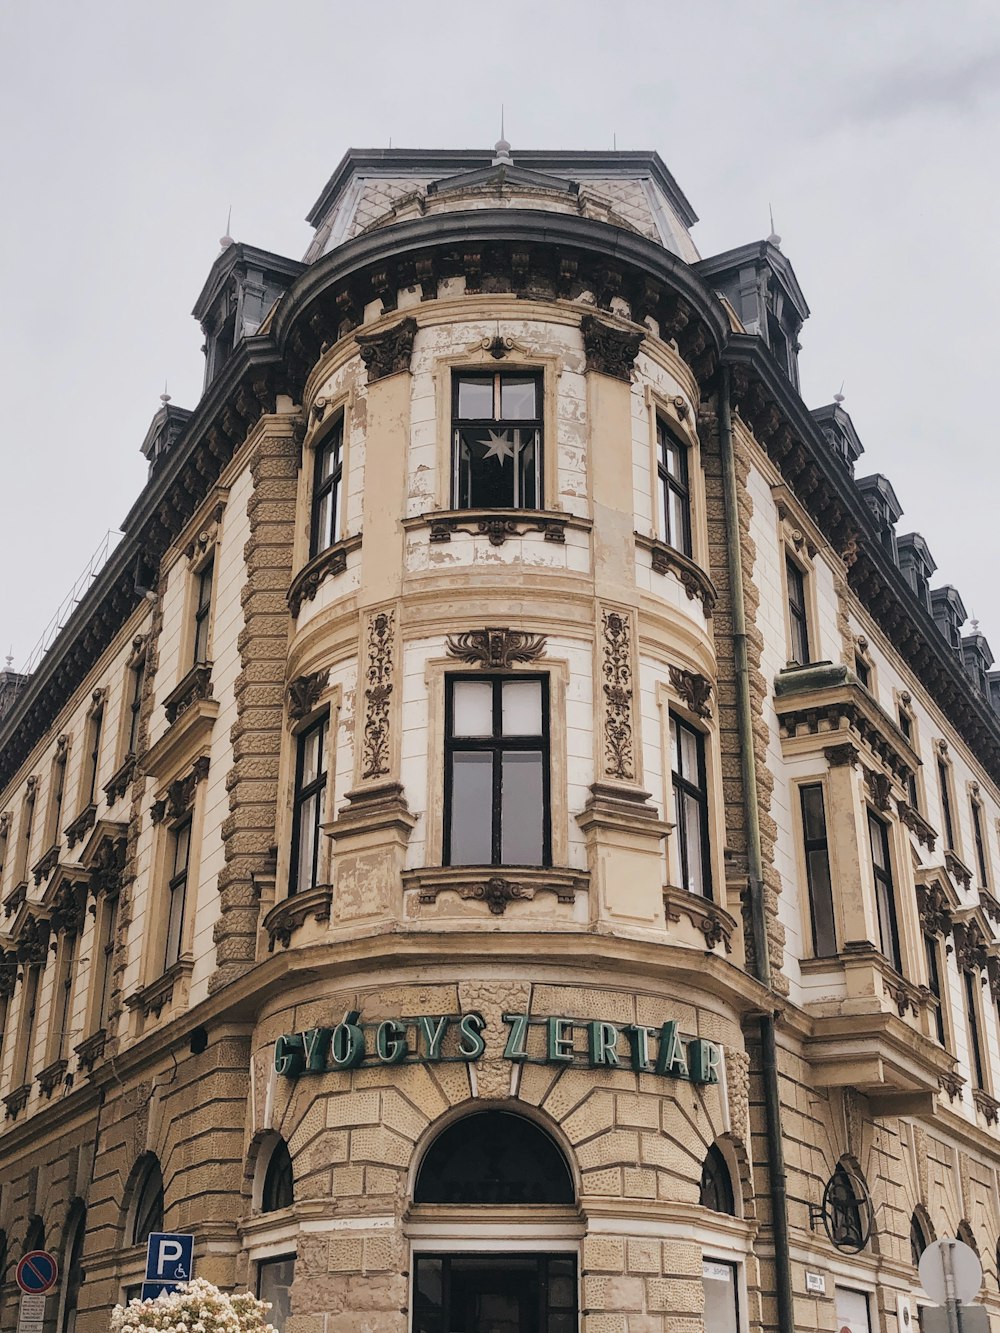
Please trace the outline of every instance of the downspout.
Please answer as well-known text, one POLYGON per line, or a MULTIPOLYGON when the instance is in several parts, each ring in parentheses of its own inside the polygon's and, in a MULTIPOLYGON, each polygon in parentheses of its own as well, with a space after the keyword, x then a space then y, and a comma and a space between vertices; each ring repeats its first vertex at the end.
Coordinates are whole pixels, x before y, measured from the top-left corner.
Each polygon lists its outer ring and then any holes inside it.
MULTIPOLYGON (((769 991, 773 989, 764 900, 764 887, 749 672, 737 484, 730 399, 730 370, 725 364, 721 369, 720 406, 720 451, 724 490, 724 503, 729 580, 731 594, 737 718, 747 835, 747 864, 752 937, 758 978, 769 991)), ((794 1333, 794 1310, 789 1244, 787 1191, 780 1114, 780 1097, 776 1053, 774 1010, 759 1017, 768 1158, 769 1189, 773 1229, 778 1325, 782 1333, 794 1333)))

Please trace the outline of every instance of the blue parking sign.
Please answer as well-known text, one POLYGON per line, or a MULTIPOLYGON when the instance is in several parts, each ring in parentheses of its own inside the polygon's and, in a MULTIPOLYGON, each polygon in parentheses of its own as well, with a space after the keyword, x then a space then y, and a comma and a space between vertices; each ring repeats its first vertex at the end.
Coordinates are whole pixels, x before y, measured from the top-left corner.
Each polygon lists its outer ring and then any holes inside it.
POLYGON ((153 1233, 148 1236, 145 1285, 155 1285, 159 1287, 173 1288, 176 1284, 189 1281, 193 1274, 193 1255, 194 1235, 181 1233, 153 1233))

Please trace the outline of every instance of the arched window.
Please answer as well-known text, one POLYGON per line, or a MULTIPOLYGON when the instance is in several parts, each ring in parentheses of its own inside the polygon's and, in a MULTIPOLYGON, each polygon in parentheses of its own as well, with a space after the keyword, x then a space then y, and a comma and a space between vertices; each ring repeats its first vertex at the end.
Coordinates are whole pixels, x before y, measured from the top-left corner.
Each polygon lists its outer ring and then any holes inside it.
POLYGON ((914 1267, 918 1266, 921 1255, 928 1245, 928 1241, 924 1226, 916 1210, 911 1217, 910 1232, 911 1261, 914 1267))
POLYGON ((294 1201, 294 1178, 292 1161, 285 1140, 279 1140, 275 1145, 269 1157, 262 1187, 261 1208, 262 1212, 271 1212, 290 1207, 294 1201))
POLYGON ((701 1175, 699 1203, 703 1206, 719 1213, 735 1216, 735 1200, 730 1172, 723 1154, 717 1145, 713 1144, 709 1148, 704 1161, 701 1175))
POLYGON ((36 1215, 29 1223, 26 1235, 24 1252, 27 1253, 32 1251, 45 1249, 45 1229, 43 1220, 36 1215))
POLYGON ((504 1205, 573 1204, 574 1190, 569 1168, 560 1150, 544 1131, 526 1118, 499 1110, 472 1113, 445 1129, 430 1146, 419 1169, 415 1191, 415 1202, 433 1204, 491 1204, 504 1205))
POLYGON ((155 1157, 151 1157, 148 1161, 137 1188, 130 1243, 134 1245, 145 1243, 150 1233, 163 1231, 164 1209, 163 1182, 159 1164, 155 1157))
POLYGON ((62 1258, 64 1293, 60 1325, 61 1333, 74 1333, 79 1292, 84 1279, 82 1259, 86 1228, 86 1207, 78 1201, 71 1210, 66 1231, 66 1241, 62 1258))
POLYGON ((979 1250, 973 1230, 970 1224, 967 1220, 963 1219, 959 1224, 958 1233, 958 1238, 973 1249, 977 1256, 979 1255, 979 1250))

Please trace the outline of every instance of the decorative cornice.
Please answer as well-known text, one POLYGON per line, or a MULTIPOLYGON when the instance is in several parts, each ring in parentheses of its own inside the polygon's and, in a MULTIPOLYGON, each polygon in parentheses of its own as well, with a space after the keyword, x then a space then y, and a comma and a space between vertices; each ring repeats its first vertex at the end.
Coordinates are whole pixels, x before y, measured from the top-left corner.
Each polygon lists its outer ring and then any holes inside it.
POLYGON ((127 839, 124 833, 118 836, 109 836, 102 838, 89 868, 89 886, 91 894, 96 898, 102 895, 109 898, 115 897, 120 893, 127 855, 127 839))
POLYGON ((94 825, 96 821, 96 804, 91 803, 83 809, 80 813, 64 831, 68 847, 71 851, 75 846, 94 825))
POLYGON ((164 708, 168 724, 172 725, 191 705, 199 701, 213 698, 213 691, 211 677, 213 663, 207 662, 197 664, 191 668, 178 684, 164 699, 164 708))
POLYGON ((218 542, 219 528, 225 508, 225 500, 220 500, 214 507, 210 521, 199 529, 196 535, 190 540, 185 548, 185 555, 189 563, 194 563, 197 568, 202 568, 205 562, 204 558, 209 551, 218 542))
POLYGON ((961 1097, 966 1080, 955 1071, 940 1074, 938 1080, 940 1089, 948 1094, 949 1101, 953 1103, 955 1099, 961 1097))
POLYGON ((711 899, 703 897, 676 886, 668 885, 663 888, 663 898, 665 917, 668 925, 679 923, 682 916, 687 916, 691 923, 704 937, 705 947, 711 950, 723 943, 726 954, 732 953, 732 939, 738 928, 735 918, 711 899))
POLYGON ((58 886, 53 896, 50 906, 50 918, 52 929, 57 934, 64 933, 71 936, 77 935, 82 931, 86 913, 86 878, 75 881, 64 879, 58 886))
POLYGON ((418 902, 423 905, 434 904, 441 893, 454 892, 463 900, 484 903, 492 915, 502 916, 510 903, 521 901, 532 901, 538 893, 546 892, 554 894, 558 902, 568 904, 575 902, 577 892, 588 890, 589 877, 586 872, 565 868, 532 868, 518 867, 514 870, 489 866, 462 866, 458 867, 424 867, 403 872, 403 889, 418 889, 418 902))
POLYGON ((136 754, 129 752, 110 780, 104 787, 105 796, 109 807, 125 796, 136 773, 136 754))
POLYGON ((329 668, 313 673, 300 675, 289 683, 286 690, 288 716, 290 720, 298 721, 310 714, 316 706, 329 681, 329 668))
POLYGON ((0 950, 0 998, 9 998, 13 993, 16 987, 18 972, 18 966, 17 957, 13 950, 0 950))
POLYGON ((541 533, 545 541, 564 545, 567 527, 589 530, 592 525, 590 520, 562 512, 538 510, 470 509, 432 511, 402 521, 406 530, 421 526, 430 526, 430 543, 449 543, 453 534, 460 533, 487 537, 491 545, 498 547, 504 545, 509 538, 520 537, 530 533, 541 533))
POLYGON ((504 627, 487 627, 482 630, 469 631, 446 638, 446 649, 449 655, 467 663, 491 670, 507 670, 515 663, 537 661, 545 655, 546 639, 544 635, 529 633, 504 627))
POLYGON ((905 800, 897 799, 897 811, 901 822, 915 834, 920 844, 926 847, 932 853, 935 848, 937 836, 936 832, 919 811, 905 800))
POLYGON ((850 742, 824 747, 823 754, 830 768, 845 767, 857 768, 860 753, 856 745, 850 742))
POLYGON ((594 371, 630 383, 633 366, 645 335, 644 331, 627 330, 607 323, 590 314, 585 314, 581 320, 581 332, 583 336, 587 371, 594 371))
POLYGON ((5 1119, 16 1119, 21 1110, 25 1107, 29 1099, 31 1090, 31 1084, 27 1083, 14 1090, 2 1099, 6 1109, 5 1119))
POLYGON ((15 954, 19 963, 26 966, 38 966, 46 963, 50 931, 50 925, 47 919, 29 914, 25 918, 13 946, 15 954))
POLYGON ((412 317, 407 317, 397 324, 377 333, 356 335, 360 356, 367 369, 367 380, 370 384, 396 373, 409 370, 414 340, 417 330, 416 320, 412 317))
POLYGON ((718 598, 718 592, 712 580, 705 570, 688 556, 658 539, 636 532, 634 536, 638 546, 650 552, 651 566, 654 572, 662 575, 671 574, 678 579, 689 600, 697 598, 701 601, 705 616, 711 618, 718 598))
POLYGON ((697 716, 706 719, 711 717, 711 709, 709 702, 712 689, 712 681, 700 674, 670 664, 669 669, 670 682, 684 705, 697 716))
POLYGON ((197 784, 208 775, 210 761, 208 755, 203 755, 195 761, 190 772, 183 778, 178 779, 169 785, 164 796, 153 803, 150 814, 153 824, 158 824, 165 819, 176 820, 184 816, 193 805, 197 784))
POLYGON ((152 983, 134 992, 126 998, 125 1003, 129 1009, 141 1011, 144 1017, 152 1016, 158 1018, 164 1008, 170 1008, 174 1002, 176 989, 188 980, 193 970, 193 961, 188 957, 182 957, 152 983))
POLYGON ((863 770, 865 786, 874 805, 880 811, 885 812, 890 809, 892 790, 892 784, 887 776, 864 766, 863 770))
POLYGON ((49 848, 34 866, 31 872, 36 886, 38 886, 47 878, 58 863, 60 851, 60 846, 58 842, 49 848))
POLYGON ((9 919, 27 898, 28 881, 22 881, 14 887, 4 900, 4 916, 9 919))
POLYGON ((968 918, 955 923, 953 932, 955 943, 955 957, 960 971, 975 970, 980 971, 983 984, 989 979, 989 966, 993 950, 993 942, 986 937, 975 918, 968 918))
POLYGON ((293 578, 287 594, 288 605, 292 617, 298 617, 303 602, 314 600, 321 583, 346 571, 348 555, 362 546, 362 533, 357 533, 343 539, 314 556, 293 578))
POLYGON ((49 1100, 58 1083, 62 1082, 68 1067, 68 1061, 64 1058, 60 1058, 48 1065, 37 1074, 36 1080, 43 1095, 49 1100))
POLYGON ((1000 1117, 1000 1101, 990 1095, 983 1090, 977 1088, 972 1091, 973 1101, 986 1120, 987 1125, 997 1124, 1000 1117))
POLYGON ((78 1062, 81 1069, 89 1071, 104 1053, 106 1042, 106 1031, 102 1028, 93 1033, 75 1047, 74 1051, 78 1058, 78 1062))
POLYGON ((364 718, 362 742, 362 780, 372 780, 388 775, 390 771, 390 727, 391 699, 395 669, 394 650, 394 635, 395 615, 394 611, 378 611, 368 617, 365 648, 367 657, 364 718))
POLYGON ((269 935, 269 952, 273 952, 277 944, 286 949, 291 943, 293 935, 310 917, 321 923, 329 921, 331 909, 332 891, 331 886, 317 886, 307 892, 291 896, 280 901, 264 917, 262 927, 269 935))
POLYGON ((953 907, 946 889, 940 881, 932 879, 924 883, 918 883, 916 889, 921 928, 925 934, 947 936, 951 933, 953 925, 953 907))
POLYGON ((945 866, 954 879, 960 882, 967 889, 971 887, 972 879, 972 873, 953 849, 949 848, 944 851, 945 866))

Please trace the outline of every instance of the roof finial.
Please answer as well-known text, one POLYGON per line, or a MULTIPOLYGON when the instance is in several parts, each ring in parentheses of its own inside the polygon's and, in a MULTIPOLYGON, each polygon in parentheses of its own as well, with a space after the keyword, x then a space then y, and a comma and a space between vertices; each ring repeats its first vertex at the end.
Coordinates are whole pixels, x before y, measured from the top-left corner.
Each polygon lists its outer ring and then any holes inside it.
POLYGON ((839 390, 833 397, 833 401, 839 406, 845 400, 844 387, 846 380, 843 379, 839 390))
POLYGON ((227 218, 226 231, 225 235, 219 240, 220 247, 224 250, 234 244, 234 238, 230 235, 230 230, 232 211, 232 206, 230 205, 227 218))
POLYGON ((12 669, 13 659, 13 646, 12 644, 10 650, 5 659, 6 665, 6 670, 9 671, 12 669))
POLYGON ((775 247, 780 249, 781 240, 781 236, 776 233, 774 224, 773 209, 769 203, 769 208, 771 232, 766 241, 775 247))
POLYGON ((171 396, 168 391, 168 385, 165 378, 164 390, 159 399, 165 408, 171 400, 171 396))
POLYGON ((501 107, 501 135, 494 147, 494 157, 492 161, 492 166, 511 164, 510 149, 510 143, 505 139, 504 124, 504 106, 502 102, 501 107))
POLYGON ((973 634, 978 634, 980 630, 980 622, 974 615, 969 623, 973 634))

